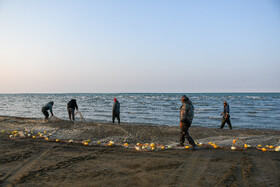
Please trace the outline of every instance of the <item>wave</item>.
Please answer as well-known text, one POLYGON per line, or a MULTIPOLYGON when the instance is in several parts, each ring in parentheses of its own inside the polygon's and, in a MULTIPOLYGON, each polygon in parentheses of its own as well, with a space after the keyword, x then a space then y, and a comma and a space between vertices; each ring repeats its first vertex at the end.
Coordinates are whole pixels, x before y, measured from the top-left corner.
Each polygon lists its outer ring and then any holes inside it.
POLYGON ((194 110, 203 111, 216 111, 220 109, 216 108, 197 108, 194 110))
POLYGON ((212 116, 207 118, 212 119, 219 120, 217 119, 221 120, 221 117, 212 116))
POLYGON ((246 98, 255 100, 259 100, 263 97, 257 96, 246 96, 246 98))

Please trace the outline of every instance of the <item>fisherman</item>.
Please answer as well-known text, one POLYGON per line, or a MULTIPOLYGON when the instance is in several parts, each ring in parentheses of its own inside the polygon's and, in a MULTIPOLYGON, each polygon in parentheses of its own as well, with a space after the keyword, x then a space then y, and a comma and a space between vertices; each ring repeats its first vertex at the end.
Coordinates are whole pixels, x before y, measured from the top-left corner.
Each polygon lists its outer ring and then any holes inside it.
POLYGON ((75 121, 75 113, 74 115, 75 109, 78 110, 78 106, 75 99, 71 99, 71 101, 69 101, 67 105, 67 109, 69 116, 70 121, 75 121))
POLYGON ((48 110, 50 110, 51 116, 53 116, 54 115, 52 109, 52 108, 54 104, 54 102, 52 101, 48 103, 43 106, 41 110, 45 117, 45 120, 47 120, 49 116, 48 110))
POLYGON ((191 101, 189 99, 186 95, 183 95, 181 98, 182 105, 180 108, 180 126, 181 130, 180 143, 178 146, 184 146, 185 138, 186 138, 193 147, 193 151, 194 150, 198 148, 191 136, 189 135, 188 131, 192 123, 192 122, 194 115, 194 108, 191 101))
POLYGON ((113 124, 115 122, 115 118, 117 118, 118 122, 119 125, 120 123, 120 105, 119 101, 115 98, 114 97, 114 101, 112 114, 112 118, 113 124))
POLYGON ((220 127, 222 130, 226 122, 228 124, 230 129, 232 129, 232 125, 231 124, 229 112, 230 112, 229 106, 227 102, 228 101, 224 101, 224 109, 223 113, 219 114, 222 116, 223 114, 222 122, 220 127))

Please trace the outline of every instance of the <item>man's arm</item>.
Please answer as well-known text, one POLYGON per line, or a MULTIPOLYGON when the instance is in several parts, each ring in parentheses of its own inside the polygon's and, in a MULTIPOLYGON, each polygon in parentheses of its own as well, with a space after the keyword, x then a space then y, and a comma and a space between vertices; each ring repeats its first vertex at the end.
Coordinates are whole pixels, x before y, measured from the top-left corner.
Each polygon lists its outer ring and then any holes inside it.
POLYGON ((53 115, 52 106, 50 106, 50 112, 53 117, 53 115))
POLYGON ((181 115, 180 113, 180 122, 185 122, 187 119, 187 113, 189 106, 186 105, 182 106, 182 107, 180 111, 181 115))
POLYGON ((227 119, 228 115, 228 113, 226 113, 225 119, 227 119))
POLYGON ((225 119, 227 119, 229 112, 229 106, 227 105, 225 109, 226 114, 225 119))
POLYGON ((113 106, 113 112, 112 110, 113 114, 114 114, 116 110, 116 103, 114 103, 113 106))

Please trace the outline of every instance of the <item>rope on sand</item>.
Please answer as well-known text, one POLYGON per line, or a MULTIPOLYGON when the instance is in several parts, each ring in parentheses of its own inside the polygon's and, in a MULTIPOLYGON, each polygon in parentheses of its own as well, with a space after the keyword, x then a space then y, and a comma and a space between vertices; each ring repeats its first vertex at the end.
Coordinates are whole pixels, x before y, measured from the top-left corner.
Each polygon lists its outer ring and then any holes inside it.
POLYGON ((53 115, 53 116, 50 117, 50 119, 54 118, 56 120, 63 121, 63 119, 61 119, 53 115))
MULTIPOLYGON (((116 143, 113 141, 106 142, 86 140, 80 141, 69 140, 65 140, 55 139, 51 137, 54 136, 50 133, 44 132, 40 132, 36 133, 30 132, 17 131, 7 132, 3 130, 0 132, 7 134, 9 134, 10 139, 24 139, 28 138, 39 139, 43 139, 47 141, 55 142, 82 144, 86 146, 121 146, 127 148, 135 149, 138 151, 156 151, 170 149, 190 149, 191 147, 192 146, 179 147, 171 145, 167 145, 150 143, 137 143, 136 145, 132 144, 124 143, 116 143)), ((233 140, 233 143, 231 147, 225 147, 219 146, 214 143, 210 142, 208 144, 204 144, 200 142, 196 142, 197 145, 201 148, 206 148, 211 149, 209 148, 220 149, 230 149, 234 151, 244 151, 251 147, 250 145, 246 144, 246 142, 242 139, 238 139, 238 138, 233 140)), ((264 152, 274 152, 272 151, 280 152, 280 146, 265 145, 267 146, 265 147, 261 147, 263 146, 259 145, 255 148, 257 149, 264 152)))
POLYGON ((84 121, 86 121, 83 117, 82 113, 81 112, 77 110, 75 113, 75 117, 78 113, 80 115, 80 119, 84 121))
MULTIPOLYGON (((78 113, 80 115, 80 119, 83 121, 86 121, 83 116, 81 112, 80 111, 76 111, 75 113, 75 117, 78 113)), ((53 119, 61 121, 65 121, 63 119, 59 118, 58 117, 53 115, 54 116, 52 116, 48 119, 53 119)))

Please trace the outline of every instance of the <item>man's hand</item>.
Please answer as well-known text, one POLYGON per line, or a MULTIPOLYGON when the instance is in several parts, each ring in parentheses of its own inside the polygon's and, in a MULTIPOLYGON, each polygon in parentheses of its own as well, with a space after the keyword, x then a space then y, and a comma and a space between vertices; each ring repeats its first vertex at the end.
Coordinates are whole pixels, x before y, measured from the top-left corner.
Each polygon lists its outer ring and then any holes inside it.
POLYGON ((221 113, 220 116, 221 116, 225 113, 221 113))
POLYGON ((180 126, 182 129, 182 122, 180 122, 180 126))

